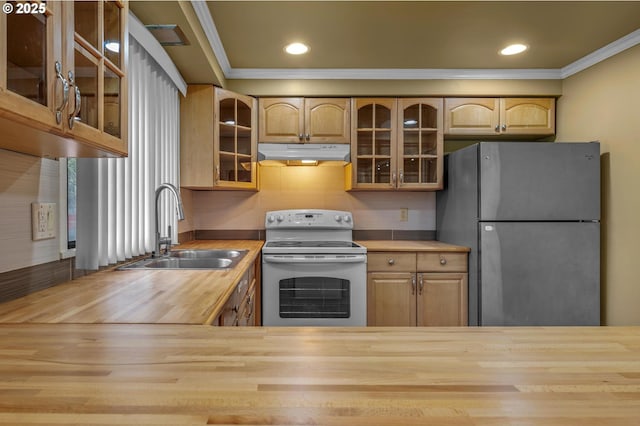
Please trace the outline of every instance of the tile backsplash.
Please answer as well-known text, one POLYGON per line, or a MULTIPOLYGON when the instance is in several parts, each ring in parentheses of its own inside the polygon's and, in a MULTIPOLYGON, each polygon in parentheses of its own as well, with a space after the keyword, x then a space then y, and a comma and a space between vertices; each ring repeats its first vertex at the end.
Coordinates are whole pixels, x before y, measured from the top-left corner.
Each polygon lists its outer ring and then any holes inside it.
POLYGON ((192 191, 190 225, 197 230, 218 230, 263 229, 265 213, 272 210, 291 209, 330 209, 352 211, 356 230, 375 230, 379 229, 408 231, 415 230, 427 231, 435 229, 435 192, 403 192, 399 191, 377 192, 345 192, 344 187, 344 168, 337 166, 260 166, 260 192, 232 191, 192 191), (401 221, 401 211, 404 207, 408 212, 407 221, 401 221))

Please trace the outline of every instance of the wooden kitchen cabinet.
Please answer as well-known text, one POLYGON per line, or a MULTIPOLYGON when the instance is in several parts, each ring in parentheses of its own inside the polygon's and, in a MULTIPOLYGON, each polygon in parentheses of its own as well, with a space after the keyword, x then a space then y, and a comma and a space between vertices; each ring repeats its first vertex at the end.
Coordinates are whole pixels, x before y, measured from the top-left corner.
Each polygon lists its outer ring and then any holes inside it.
POLYGON ((192 189, 212 189, 257 190, 256 99, 209 85, 189 85, 187 92, 187 96, 181 99, 181 156, 180 160, 181 186, 192 189))
POLYGON ((499 135, 514 136, 547 136, 555 134, 555 98, 444 98, 444 131, 445 135, 464 136, 495 136, 499 135))
POLYGON ((367 325, 372 326, 463 326, 468 324, 467 317, 468 304, 467 299, 467 253, 424 252, 370 252, 368 256, 367 301, 367 325))
POLYGON ((353 116, 351 153, 352 161, 346 168, 346 190, 436 190, 442 188, 443 134, 443 98, 363 98, 353 100, 352 106, 353 116))
POLYGON ((231 293, 221 312, 211 325, 224 326, 254 326, 261 325, 260 312, 260 294, 259 290, 260 274, 260 257, 258 257, 245 273, 231 293))
POLYGON ((2 148, 44 157, 83 157, 126 156, 128 151, 127 132, 127 115, 126 68, 128 49, 128 3, 124 1, 86 1, 80 2, 50 1, 39 3, 13 3, 15 12, 0 15, 0 92, 0 126, 5 137, 0 142, 2 148), (25 7, 36 8, 34 13, 18 14, 16 9, 25 7), (117 53, 106 48, 116 46, 123 46, 117 53))
POLYGON ((258 107, 259 111, 259 142, 280 143, 350 143, 350 99, 346 98, 260 98, 258 107))

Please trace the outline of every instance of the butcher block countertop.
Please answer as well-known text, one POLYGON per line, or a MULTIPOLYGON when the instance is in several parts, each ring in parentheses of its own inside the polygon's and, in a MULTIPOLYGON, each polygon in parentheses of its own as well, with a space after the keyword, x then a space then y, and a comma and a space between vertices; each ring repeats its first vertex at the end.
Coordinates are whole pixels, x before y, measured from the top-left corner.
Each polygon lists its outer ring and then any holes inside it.
POLYGON ((317 425, 384 426, 407 425, 484 426, 522 425, 585 426, 623 426, 640 424, 640 327, 454 328, 295 328, 219 327, 155 324, 0 324, 0 424, 41 425, 317 425))
POLYGON ((198 240, 179 245, 177 249, 240 249, 249 251, 236 267, 228 270, 105 270, 58 285, 0 305, 0 323, 152 323, 175 324, 210 324, 216 317, 243 274, 253 263, 260 252, 264 241, 246 240, 198 240))
POLYGON ((365 240, 356 242, 366 247, 368 252, 381 251, 389 252, 390 251, 408 251, 417 252, 424 251, 447 252, 468 252, 471 250, 467 247, 459 246, 437 241, 422 241, 400 240, 365 240))

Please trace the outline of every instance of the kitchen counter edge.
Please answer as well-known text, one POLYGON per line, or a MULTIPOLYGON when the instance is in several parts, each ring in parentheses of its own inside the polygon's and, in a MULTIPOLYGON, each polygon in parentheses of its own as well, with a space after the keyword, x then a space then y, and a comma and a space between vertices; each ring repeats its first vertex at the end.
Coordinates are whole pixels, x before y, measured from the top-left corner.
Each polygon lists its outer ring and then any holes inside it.
POLYGON ((367 248, 367 252, 390 252, 397 251, 426 252, 469 252, 470 248, 433 240, 376 240, 361 240, 355 242, 367 248))

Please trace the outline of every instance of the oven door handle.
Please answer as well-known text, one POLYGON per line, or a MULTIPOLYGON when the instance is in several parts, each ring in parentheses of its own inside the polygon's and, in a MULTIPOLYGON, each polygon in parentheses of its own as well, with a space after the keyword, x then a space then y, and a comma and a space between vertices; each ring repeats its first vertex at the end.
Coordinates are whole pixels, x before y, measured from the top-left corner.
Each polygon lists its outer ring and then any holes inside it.
POLYGON ((330 263, 366 263, 366 255, 329 256, 319 255, 263 255, 263 261, 266 263, 278 263, 282 264, 301 263, 313 264, 330 263))

